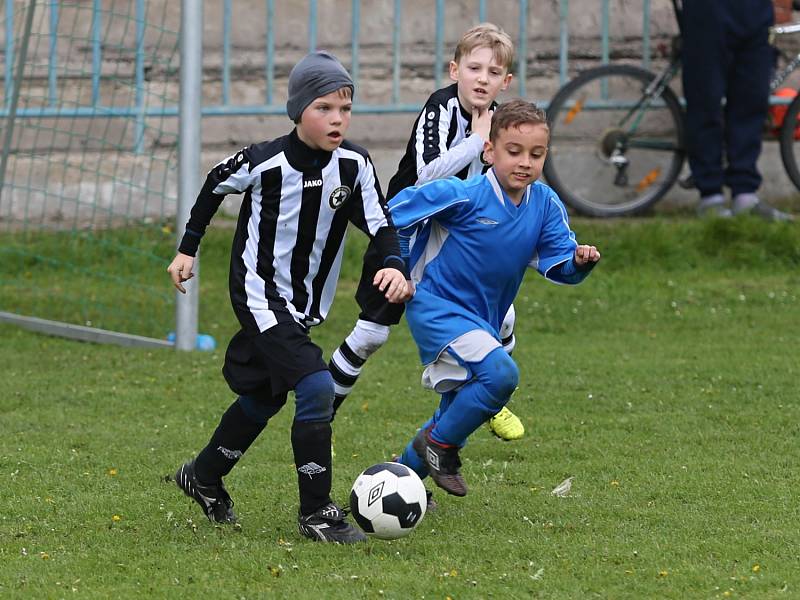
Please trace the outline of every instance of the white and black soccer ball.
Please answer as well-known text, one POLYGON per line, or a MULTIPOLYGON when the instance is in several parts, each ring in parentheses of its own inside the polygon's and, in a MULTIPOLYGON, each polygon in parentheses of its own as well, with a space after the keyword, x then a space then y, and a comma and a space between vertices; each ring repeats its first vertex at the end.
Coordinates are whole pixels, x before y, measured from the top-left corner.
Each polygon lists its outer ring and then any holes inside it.
POLYGON ((400 463, 388 462, 374 465, 362 472, 354 482, 350 496, 350 509, 357 524, 368 534, 381 539, 395 539, 408 535, 419 523, 425 514, 427 503, 426 490, 419 476, 410 468, 400 463))

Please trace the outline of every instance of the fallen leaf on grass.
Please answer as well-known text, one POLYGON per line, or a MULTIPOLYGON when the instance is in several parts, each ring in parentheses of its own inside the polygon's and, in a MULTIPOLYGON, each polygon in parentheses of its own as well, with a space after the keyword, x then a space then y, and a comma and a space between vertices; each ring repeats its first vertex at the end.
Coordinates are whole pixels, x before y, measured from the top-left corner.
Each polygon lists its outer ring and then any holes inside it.
POLYGON ((559 497, 563 497, 567 496, 570 492, 572 484, 574 477, 568 477, 552 490, 551 494, 559 497))

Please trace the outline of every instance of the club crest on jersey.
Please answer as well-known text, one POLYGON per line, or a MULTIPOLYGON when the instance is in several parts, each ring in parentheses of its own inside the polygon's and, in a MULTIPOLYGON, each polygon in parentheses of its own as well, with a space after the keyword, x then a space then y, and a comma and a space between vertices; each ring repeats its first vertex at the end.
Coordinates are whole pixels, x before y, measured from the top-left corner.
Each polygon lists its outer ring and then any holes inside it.
POLYGON ((351 193, 350 188, 346 186, 340 186, 334 189, 329 197, 329 204, 331 209, 335 210, 339 208, 347 199, 351 193))

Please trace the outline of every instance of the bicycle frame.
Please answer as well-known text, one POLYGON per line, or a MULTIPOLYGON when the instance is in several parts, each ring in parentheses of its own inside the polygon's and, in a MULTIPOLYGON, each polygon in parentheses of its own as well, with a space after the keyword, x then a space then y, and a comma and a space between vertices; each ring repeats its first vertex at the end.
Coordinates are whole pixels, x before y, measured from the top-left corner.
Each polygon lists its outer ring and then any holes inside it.
MULTIPOLYGON (((782 57, 787 60, 787 64, 782 68, 776 71, 770 83, 770 93, 774 92, 784 83, 791 73, 800 66, 800 53, 796 54, 793 58, 789 59, 787 54, 781 53, 782 57)), ((770 36, 769 43, 774 46, 775 38, 785 35, 800 33, 800 22, 796 22, 785 25, 774 26, 770 28, 770 36)))

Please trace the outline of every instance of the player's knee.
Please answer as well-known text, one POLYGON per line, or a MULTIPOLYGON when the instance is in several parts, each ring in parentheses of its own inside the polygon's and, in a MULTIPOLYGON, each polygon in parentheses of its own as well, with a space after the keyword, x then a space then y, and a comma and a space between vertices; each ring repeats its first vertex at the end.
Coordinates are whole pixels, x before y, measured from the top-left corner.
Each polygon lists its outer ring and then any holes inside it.
POLYGON ((282 401, 264 398, 257 396, 239 396, 237 402, 247 418, 255 423, 264 424, 281 409, 286 400, 285 395, 282 401))
POLYGON ((499 347, 492 352, 484 359, 485 367, 484 371, 485 376, 481 378, 484 386, 493 398, 498 409, 503 407, 519 384, 519 370, 513 359, 499 347))
POLYGON ((329 421, 333 413, 334 383, 329 370, 321 370, 306 376, 299 381, 295 388, 296 405, 295 420, 303 422, 312 421, 329 421))
POLYGON ((363 359, 367 359, 385 344, 388 339, 390 331, 389 326, 383 325, 365 320, 359 319, 350 335, 348 335, 347 342, 353 352, 363 359))

